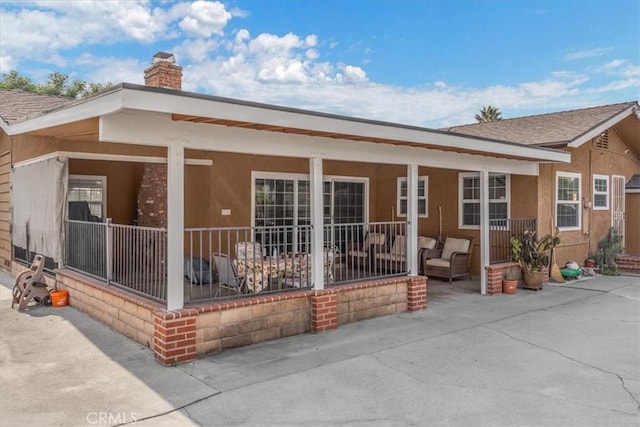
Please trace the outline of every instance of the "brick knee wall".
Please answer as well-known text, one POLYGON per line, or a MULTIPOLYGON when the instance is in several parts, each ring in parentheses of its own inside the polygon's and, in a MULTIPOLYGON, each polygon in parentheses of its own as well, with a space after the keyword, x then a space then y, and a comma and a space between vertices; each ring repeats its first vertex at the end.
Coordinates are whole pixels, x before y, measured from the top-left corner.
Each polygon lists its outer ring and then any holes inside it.
POLYGON ((198 355, 309 332, 322 332, 334 330, 341 324, 402 312, 422 310, 426 307, 426 277, 397 277, 362 283, 346 284, 319 291, 305 290, 269 295, 257 295, 232 301, 203 303, 180 310, 168 311, 164 306, 70 270, 62 269, 56 272, 58 287, 68 289, 70 305, 88 314, 126 336, 153 350, 155 358, 160 364, 169 365, 194 360, 198 355))
POLYGON ((493 264, 486 267, 487 281, 487 294, 491 295, 502 294, 502 280, 505 276, 504 270, 511 267, 519 267, 519 264, 515 262, 507 262, 505 263, 493 264))

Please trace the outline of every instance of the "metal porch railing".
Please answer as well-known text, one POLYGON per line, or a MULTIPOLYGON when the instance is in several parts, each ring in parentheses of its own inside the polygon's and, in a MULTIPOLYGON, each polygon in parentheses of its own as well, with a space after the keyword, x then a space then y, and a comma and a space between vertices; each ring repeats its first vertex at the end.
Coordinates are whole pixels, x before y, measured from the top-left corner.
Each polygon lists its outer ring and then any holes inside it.
POLYGON ((537 230, 537 222, 536 218, 513 218, 511 219, 500 219, 490 220, 489 233, 490 259, 491 264, 511 261, 512 257, 511 244, 511 237, 522 235, 525 230, 537 230))

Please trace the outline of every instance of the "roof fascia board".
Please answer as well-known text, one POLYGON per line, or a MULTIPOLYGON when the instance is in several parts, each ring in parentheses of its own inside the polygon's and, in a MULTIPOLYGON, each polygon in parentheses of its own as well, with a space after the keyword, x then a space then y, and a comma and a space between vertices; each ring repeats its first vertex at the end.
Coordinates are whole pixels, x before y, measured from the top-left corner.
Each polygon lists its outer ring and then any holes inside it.
MULTIPOLYGON (((142 145, 165 146, 178 142, 191 149, 287 157, 308 158, 318 157, 325 159, 403 165, 413 163, 423 166, 460 170, 476 171, 480 170, 527 175, 538 175, 538 165, 535 161, 523 161, 421 148, 320 137, 280 133, 185 122, 174 122, 169 114, 164 116, 144 114, 140 112, 123 112, 100 118, 99 141, 142 145), (139 126, 144 115, 145 126, 139 126)), ((566 157, 566 163, 571 159, 569 153, 559 153, 566 157)))
POLYGON ((122 89, 118 89, 94 98, 90 98, 68 106, 64 106, 45 114, 10 125, 8 127, 7 133, 10 135, 17 135, 56 126, 96 117, 116 112, 122 109, 122 89))
MULTIPOLYGON (((150 163, 167 163, 167 157, 162 157, 127 155, 123 155, 100 153, 61 151, 57 151, 50 153, 13 164, 12 167, 20 167, 36 163, 53 158, 65 158, 83 160, 99 160, 104 161, 127 162, 150 163)), ((207 159, 195 159, 185 158, 185 165, 204 166, 209 166, 213 165, 213 160, 207 159)))
POLYGON ((276 126, 304 129, 312 131, 327 132, 411 142, 421 144, 438 145, 449 148, 459 148, 513 156, 539 158, 545 161, 556 161, 558 154, 556 150, 538 147, 530 147, 519 144, 474 137, 466 135, 411 126, 319 114, 290 109, 274 108, 264 105, 245 103, 227 102, 213 98, 192 97, 187 95, 157 92, 125 87, 123 107, 137 110, 184 114, 194 116, 208 117, 276 126))
POLYGON ((599 135, 606 130, 612 127, 619 122, 624 119, 628 116, 634 113, 634 108, 638 108, 634 105, 627 108, 621 112, 613 116, 609 119, 602 123, 596 126, 590 130, 577 137, 566 145, 569 147, 576 148, 589 141, 595 137, 599 135))

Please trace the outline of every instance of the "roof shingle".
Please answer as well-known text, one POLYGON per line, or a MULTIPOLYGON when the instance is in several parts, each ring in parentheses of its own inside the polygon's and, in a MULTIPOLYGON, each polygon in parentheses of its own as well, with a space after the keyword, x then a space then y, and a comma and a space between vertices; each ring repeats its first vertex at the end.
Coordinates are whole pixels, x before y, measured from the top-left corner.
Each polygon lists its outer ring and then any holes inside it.
POLYGON ((39 114, 59 107, 74 101, 74 98, 51 95, 46 95, 16 90, 0 89, 0 116, 6 123, 11 124, 25 119, 31 116, 39 114))
POLYGON ((637 105, 636 101, 623 103, 545 114, 508 119, 497 121, 464 125, 447 128, 448 131, 474 136, 513 142, 530 145, 560 145, 568 143, 628 108, 637 105))

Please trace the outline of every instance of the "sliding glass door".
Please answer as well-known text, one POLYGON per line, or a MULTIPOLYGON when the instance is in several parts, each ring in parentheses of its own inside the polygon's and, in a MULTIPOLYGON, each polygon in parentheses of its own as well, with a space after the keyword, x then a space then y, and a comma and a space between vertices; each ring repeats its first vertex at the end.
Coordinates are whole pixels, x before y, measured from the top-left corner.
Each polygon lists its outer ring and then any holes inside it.
MULTIPOLYGON (((310 240, 308 227, 295 232, 291 226, 310 226, 310 186, 308 178, 304 175, 270 174, 255 173, 254 178, 254 224, 256 228, 256 240, 262 244, 266 255, 276 251, 295 252, 308 251, 310 240)), ((326 177, 323 187, 324 213, 324 221, 327 226, 341 224, 362 223, 366 222, 366 179, 356 178, 326 177)), ((336 236, 334 232, 325 233, 325 244, 332 245, 337 241, 344 242, 348 236, 336 236)))

